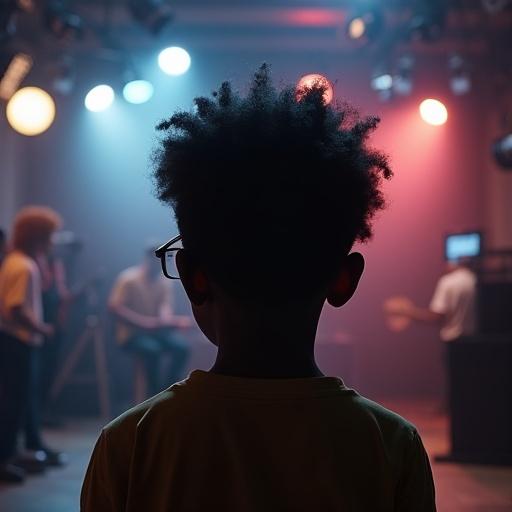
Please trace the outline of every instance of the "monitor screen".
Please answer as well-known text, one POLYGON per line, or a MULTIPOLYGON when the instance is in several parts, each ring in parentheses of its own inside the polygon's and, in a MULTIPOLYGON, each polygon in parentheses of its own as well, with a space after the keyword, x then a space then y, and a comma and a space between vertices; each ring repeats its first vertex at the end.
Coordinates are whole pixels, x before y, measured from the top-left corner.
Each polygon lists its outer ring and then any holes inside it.
POLYGON ((449 234, 445 240, 445 258, 449 261, 455 261, 461 258, 472 257, 478 257, 481 253, 481 234, 478 232, 466 232, 468 233, 449 234))

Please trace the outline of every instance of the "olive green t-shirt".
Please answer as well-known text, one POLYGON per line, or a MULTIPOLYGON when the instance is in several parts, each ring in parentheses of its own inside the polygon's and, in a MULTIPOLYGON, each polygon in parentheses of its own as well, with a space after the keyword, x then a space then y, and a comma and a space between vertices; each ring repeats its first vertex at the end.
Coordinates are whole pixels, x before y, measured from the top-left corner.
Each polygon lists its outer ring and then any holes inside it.
POLYGON ((186 379, 125 413, 104 428, 96 444, 82 488, 81 507, 82 512, 117 511, 136 512, 255 511, 431 512, 436 511, 432 475, 427 455, 415 427, 402 418, 346 387, 340 379, 331 377, 291 379, 254 379, 231 377, 196 370, 186 379))

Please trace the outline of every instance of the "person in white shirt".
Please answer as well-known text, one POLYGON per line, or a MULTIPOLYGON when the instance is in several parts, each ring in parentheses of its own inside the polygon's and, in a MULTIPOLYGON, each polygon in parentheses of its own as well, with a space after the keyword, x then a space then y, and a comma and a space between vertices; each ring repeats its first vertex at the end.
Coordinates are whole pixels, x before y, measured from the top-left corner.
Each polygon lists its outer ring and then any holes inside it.
MULTIPOLYGON (((24 470, 12 462, 16 455, 17 438, 23 422, 28 415, 28 409, 30 393, 37 392, 33 361, 35 352, 53 332, 53 327, 43 322, 41 279, 40 272, 36 262, 37 257, 49 251, 52 233, 61 225, 61 220, 57 213, 49 208, 32 206, 22 209, 15 218, 12 234, 12 250, 3 261, 0 273, 0 481, 21 482, 24 478, 24 470)), ((44 445, 26 447, 35 453, 43 452, 35 458, 33 462, 45 462, 47 457, 44 445)))
POLYGON ((453 342, 475 334, 476 314, 475 310, 476 294, 476 274, 471 270, 469 261, 462 260, 457 262, 448 262, 447 271, 439 280, 428 308, 419 307, 409 301, 403 301, 397 304, 387 304, 385 313, 407 318, 414 321, 437 324, 440 330, 440 337, 443 342, 453 342))

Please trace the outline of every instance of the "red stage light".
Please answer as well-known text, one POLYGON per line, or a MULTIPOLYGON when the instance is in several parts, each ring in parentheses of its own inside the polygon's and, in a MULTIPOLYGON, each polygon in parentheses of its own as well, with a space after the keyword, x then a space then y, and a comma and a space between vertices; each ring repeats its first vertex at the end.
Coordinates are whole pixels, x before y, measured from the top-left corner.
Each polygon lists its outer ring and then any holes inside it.
POLYGON ((302 96, 302 91, 305 89, 311 88, 315 85, 320 85, 325 87, 323 98, 325 104, 329 104, 332 100, 334 96, 334 92, 333 87, 329 80, 325 76, 318 74, 309 74, 304 76, 298 81, 297 86, 297 96, 299 100, 302 96))
POLYGON ((420 114, 423 120, 427 123, 435 126, 439 126, 445 124, 448 117, 448 113, 447 109, 443 103, 438 100, 434 99, 426 99, 420 104, 419 108, 420 114))

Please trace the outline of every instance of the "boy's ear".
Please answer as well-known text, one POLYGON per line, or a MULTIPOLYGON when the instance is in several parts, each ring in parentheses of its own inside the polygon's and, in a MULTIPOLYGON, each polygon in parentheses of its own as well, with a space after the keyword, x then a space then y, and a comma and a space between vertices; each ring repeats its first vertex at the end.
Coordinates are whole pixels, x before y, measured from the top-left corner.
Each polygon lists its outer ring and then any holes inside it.
POLYGON ((364 270, 365 263, 364 258, 361 253, 355 252, 349 254, 345 259, 341 268, 336 278, 332 281, 327 294, 327 300, 330 305, 334 307, 342 307, 352 297, 356 290, 360 279, 364 270))
POLYGON ((210 298, 210 285, 207 277, 204 271, 199 268, 189 254, 185 249, 180 249, 176 255, 176 263, 180 278, 189 299, 194 306, 201 306, 210 298))

